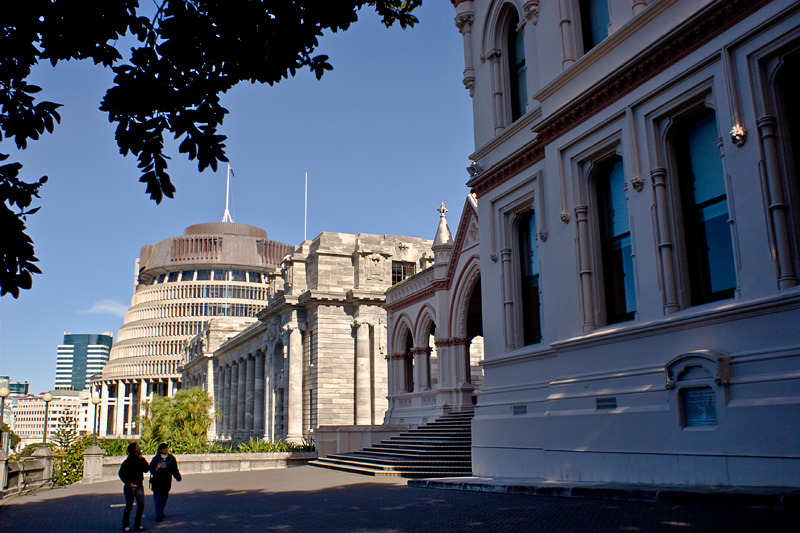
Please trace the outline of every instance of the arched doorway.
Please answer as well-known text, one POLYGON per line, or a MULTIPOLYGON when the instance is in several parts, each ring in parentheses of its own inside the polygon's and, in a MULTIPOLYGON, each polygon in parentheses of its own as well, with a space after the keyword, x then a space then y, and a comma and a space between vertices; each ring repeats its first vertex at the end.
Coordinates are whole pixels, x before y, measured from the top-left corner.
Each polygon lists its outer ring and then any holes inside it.
POLYGON ((481 282, 479 277, 472 290, 467 306, 466 320, 467 358, 466 362, 468 367, 466 373, 467 379, 476 391, 481 389, 483 384, 483 369, 480 363, 483 359, 484 351, 482 324, 481 297, 481 282))

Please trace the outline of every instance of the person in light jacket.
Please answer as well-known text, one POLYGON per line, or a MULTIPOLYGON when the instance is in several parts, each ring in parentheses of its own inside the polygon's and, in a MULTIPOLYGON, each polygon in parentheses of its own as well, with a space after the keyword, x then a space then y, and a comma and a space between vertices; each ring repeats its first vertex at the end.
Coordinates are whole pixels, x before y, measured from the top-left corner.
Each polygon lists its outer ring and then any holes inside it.
POLYGON ((149 471, 149 466, 147 460, 142 457, 140 447, 136 442, 128 444, 128 456, 123 462, 119 470, 118 474, 124 485, 123 491, 126 505, 123 514, 123 531, 131 531, 129 520, 135 498, 137 508, 135 517, 134 526, 134 531, 143 531, 147 529, 141 525, 144 508, 144 499, 143 474, 149 471))
POLYGON ((160 443, 157 449, 157 453, 150 463, 149 469, 151 473, 150 481, 154 502, 156 518, 157 522, 162 522, 165 518, 164 511, 171 488, 173 476, 179 483, 182 479, 175 457, 168 452, 168 445, 165 443, 160 443))

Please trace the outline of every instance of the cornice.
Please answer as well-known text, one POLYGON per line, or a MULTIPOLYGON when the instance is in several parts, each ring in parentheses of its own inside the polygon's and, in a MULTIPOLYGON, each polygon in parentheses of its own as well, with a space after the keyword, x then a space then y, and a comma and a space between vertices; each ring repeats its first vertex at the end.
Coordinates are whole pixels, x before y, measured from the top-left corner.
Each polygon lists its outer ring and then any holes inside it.
POLYGON ((544 159, 544 147, 600 111, 604 109, 668 68, 766 4, 770 0, 729 0, 714 4, 687 23, 679 26, 652 46, 640 56, 610 75, 602 82, 556 114, 542 122, 536 138, 516 154, 507 158, 468 183, 476 195, 480 197, 526 169, 544 159))
MULTIPOLYGON (((502 133, 489 141, 468 157, 473 161, 478 161, 489 153, 505 143, 512 137, 518 133, 532 127, 542 116, 542 106, 537 104, 535 108, 519 119, 502 133)), ((480 175, 479 175, 467 182, 467 186, 470 187, 472 182, 480 180, 480 175)))

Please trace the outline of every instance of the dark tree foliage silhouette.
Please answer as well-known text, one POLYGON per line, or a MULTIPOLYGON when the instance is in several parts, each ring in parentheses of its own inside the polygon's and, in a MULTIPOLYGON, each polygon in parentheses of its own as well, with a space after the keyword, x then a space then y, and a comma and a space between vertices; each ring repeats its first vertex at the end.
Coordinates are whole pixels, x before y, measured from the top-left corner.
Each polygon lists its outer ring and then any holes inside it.
MULTIPOLYGON (((345 30, 357 19, 361 7, 373 7, 387 27, 397 23, 404 29, 419 21, 411 13, 423 0, 155 0, 155 7, 132 0, 28 0, 4 4, 0 18, 0 142, 13 140, 19 150, 27 148, 27 142, 51 131, 60 120, 58 104, 34 99, 41 88, 25 82, 38 61, 57 62, 74 59, 88 59, 115 72, 114 82, 99 106, 117 126, 115 136, 122 155, 135 155, 146 191, 157 204, 176 193, 168 172, 168 158, 164 147, 165 134, 180 140, 179 151, 197 162, 200 171, 226 161, 224 137, 217 131, 228 111, 220 105, 220 96, 241 81, 274 84, 307 67, 319 78, 332 67, 327 55, 314 55, 322 32, 345 30), (125 34, 136 37, 126 62, 115 45, 125 34)), ((19 296, 21 289, 31 289, 34 274, 40 273, 32 239, 25 233, 27 216, 39 210, 31 206, 48 176, 35 179, 21 177, 22 164, 10 161, 0 143, 0 227, 3 233, 0 242, 0 295, 19 296)))

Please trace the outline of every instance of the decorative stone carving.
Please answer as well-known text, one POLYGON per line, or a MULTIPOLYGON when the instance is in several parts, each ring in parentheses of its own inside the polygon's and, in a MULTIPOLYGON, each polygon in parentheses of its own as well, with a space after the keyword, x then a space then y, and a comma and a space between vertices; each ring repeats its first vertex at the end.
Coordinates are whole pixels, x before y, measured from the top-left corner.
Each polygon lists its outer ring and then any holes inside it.
POLYGON ((531 21, 534 26, 538 24, 539 10, 539 0, 530 0, 523 5, 523 9, 525 18, 531 21))
POLYGON ((382 255, 377 253, 372 253, 364 258, 365 260, 365 275, 367 280, 383 280, 384 268, 383 261, 384 259, 382 255))
POLYGON ((739 124, 733 126, 730 132, 731 139, 734 145, 739 147, 743 146, 745 142, 747 137, 747 133, 743 126, 739 124))
POLYGON ((642 176, 637 175, 632 178, 631 179, 631 184, 635 191, 637 192, 641 192, 643 188, 644 182, 644 180, 642 176))
POLYGON ((467 25, 471 26, 474 21, 474 13, 470 12, 459 14, 455 19, 455 24, 459 31, 459 32, 463 34, 467 25))

